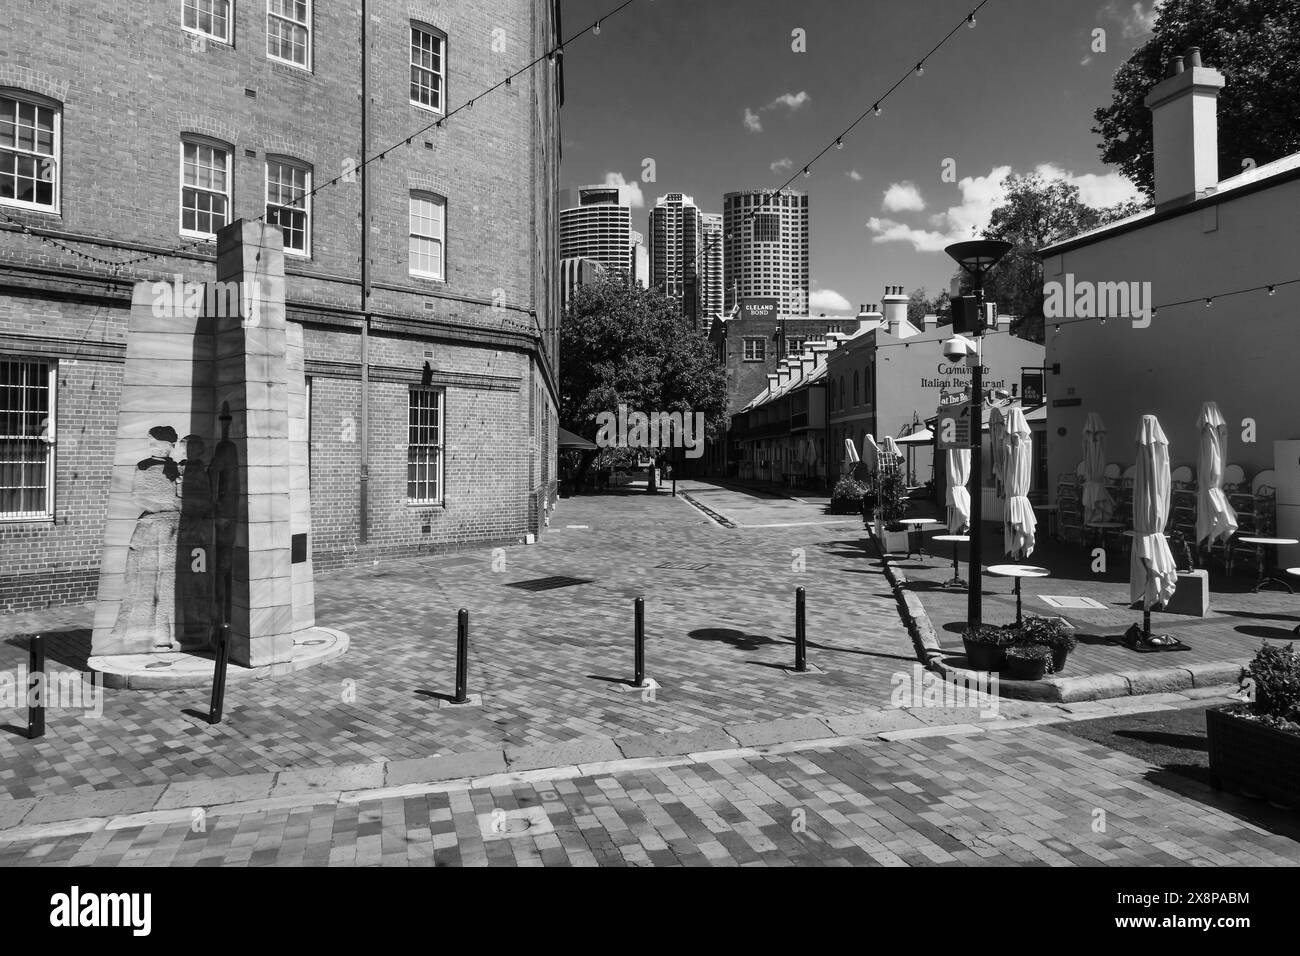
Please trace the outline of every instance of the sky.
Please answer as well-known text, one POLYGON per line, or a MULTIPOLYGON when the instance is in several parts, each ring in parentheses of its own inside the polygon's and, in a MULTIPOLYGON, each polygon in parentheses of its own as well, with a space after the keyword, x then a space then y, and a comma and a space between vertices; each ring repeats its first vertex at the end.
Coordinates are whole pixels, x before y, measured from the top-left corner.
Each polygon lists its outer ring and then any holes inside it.
MULTIPOLYGON (((1117 0, 987 0, 971 29, 964 26, 914 74, 916 65, 980 0, 635 0, 629 7, 566 46, 561 184, 618 183, 633 208, 633 228, 645 233, 649 207, 669 191, 689 194, 704 211, 721 212, 724 192, 745 188, 775 188, 799 172, 794 187, 810 194, 811 312, 855 313, 860 303, 878 303, 887 284, 937 293, 947 288, 953 268, 942 246, 977 235, 998 203, 1005 175, 1035 171, 1076 182, 1089 205, 1106 205, 1139 196, 1123 175, 1101 163, 1092 111, 1110 103, 1112 74, 1149 35, 1155 4, 1117 0), (869 115, 803 177, 802 168, 904 75, 908 78, 883 102, 881 116, 869 115)), ((565 38, 617 7, 621 0, 561 0, 565 38)))

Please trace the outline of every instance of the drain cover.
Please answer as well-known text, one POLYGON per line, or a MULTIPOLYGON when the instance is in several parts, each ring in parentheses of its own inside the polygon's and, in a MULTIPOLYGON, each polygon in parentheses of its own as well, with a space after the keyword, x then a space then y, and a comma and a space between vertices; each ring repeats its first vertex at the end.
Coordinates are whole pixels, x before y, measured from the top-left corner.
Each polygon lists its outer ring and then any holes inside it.
POLYGON ((535 806, 511 810, 497 809, 478 815, 481 836, 485 841, 523 837, 532 837, 554 832, 554 827, 542 806, 535 806))
POLYGON ((564 576, 551 576, 530 580, 510 583, 507 586, 534 592, 561 588, 590 583, 595 579, 586 579, 564 576))
POLYGON ((1091 598, 1080 596, 1060 596, 1038 595, 1048 606, 1060 609, 1107 609, 1105 605, 1091 598))

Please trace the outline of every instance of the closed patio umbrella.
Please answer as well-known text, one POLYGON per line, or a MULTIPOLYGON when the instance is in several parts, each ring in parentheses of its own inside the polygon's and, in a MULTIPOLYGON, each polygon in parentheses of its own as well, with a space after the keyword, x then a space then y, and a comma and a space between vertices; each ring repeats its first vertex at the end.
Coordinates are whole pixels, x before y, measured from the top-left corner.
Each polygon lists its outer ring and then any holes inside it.
POLYGON ((1105 443, 1106 428, 1097 412, 1088 412, 1083 431, 1083 448, 1084 480, 1082 494, 1085 522, 1090 524, 1110 520, 1114 510, 1114 501, 1105 487, 1105 470, 1106 466, 1105 443))
MULTIPOLYGON (((1163 533, 1168 518, 1171 483, 1168 442, 1156 417, 1152 415, 1143 415, 1137 435, 1137 456, 1132 501, 1134 532, 1130 572, 1130 600, 1136 602, 1140 600, 1148 613, 1152 606, 1169 601, 1175 590, 1177 580, 1175 562, 1163 533)), ((1149 634, 1149 622, 1144 631, 1149 634)))
POLYGON ((1227 424, 1215 402, 1205 402, 1197 422, 1200 434, 1197 476, 1198 489, 1196 529, 1198 548, 1203 541, 1209 544, 1220 538, 1225 540, 1237 530, 1238 524, 1235 512, 1222 491, 1223 472, 1226 453, 1227 424))
POLYGON ((971 495, 966 485, 970 478, 971 462, 971 454, 968 448, 946 450, 946 493, 948 528, 949 532, 955 534, 969 526, 971 511, 971 495))
POLYGON ((1006 454, 1006 423, 1004 414, 1000 408, 995 407, 990 410, 988 423, 992 461, 992 470, 995 480, 995 486, 996 494, 1000 497, 1005 497, 1006 476, 1005 472, 1006 454))
POLYGON ((849 474, 853 468, 860 460, 857 450, 851 438, 844 438, 845 454, 841 464, 842 474, 849 474))
POLYGON ((1004 527, 1005 552, 1014 559, 1022 559, 1033 553, 1035 541, 1036 518, 1028 498, 1032 476, 1033 460, 1032 435, 1021 408, 1013 405, 1006 413, 1007 440, 1006 471, 1007 506, 1004 527))

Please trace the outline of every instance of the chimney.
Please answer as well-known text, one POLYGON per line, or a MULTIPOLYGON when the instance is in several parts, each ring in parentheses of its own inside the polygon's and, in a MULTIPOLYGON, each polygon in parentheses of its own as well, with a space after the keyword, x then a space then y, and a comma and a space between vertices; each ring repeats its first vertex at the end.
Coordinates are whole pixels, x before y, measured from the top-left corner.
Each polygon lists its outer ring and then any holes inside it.
POLYGON ((908 298, 902 291, 902 286, 887 286, 883 300, 883 308, 884 318, 888 325, 888 332, 897 335, 906 321, 907 313, 908 298))
POLYGON ((863 304, 857 317, 858 325, 858 331, 865 331, 879 328, 883 317, 882 313, 878 309, 876 304, 863 304))
POLYGON ((928 333, 933 331, 937 328, 938 316, 932 313, 924 316, 923 319, 924 332, 928 333))
POLYGON ((1202 65, 1199 47, 1190 47, 1184 57, 1174 57, 1168 65, 1166 77, 1149 92, 1143 104, 1151 110, 1155 189, 1154 195, 1156 208, 1176 202, 1187 202, 1204 195, 1218 185, 1217 120, 1217 98, 1225 83, 1225 77, 1216 70, 1202 65))
POLYGON ((768 389, 769 393, 774 392, 778 386, 778 377, 777 373, 773 372, 771 373, 767 373, 768 389))

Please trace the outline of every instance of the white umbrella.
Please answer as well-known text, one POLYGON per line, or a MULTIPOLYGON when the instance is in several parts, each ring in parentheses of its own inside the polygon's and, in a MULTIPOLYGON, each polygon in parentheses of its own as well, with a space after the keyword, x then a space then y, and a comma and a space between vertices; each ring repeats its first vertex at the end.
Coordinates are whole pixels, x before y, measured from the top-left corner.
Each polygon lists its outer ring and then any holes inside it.
POLYGON ((1226 453, 1226 423, 1216 403, 1205 402, 1197 421, 1200 437, 1197 475, 1198 489, 1197 516, 1197 544, 1207 540, 1211 543, 1220 538, 1226 540, 1239 528, 1235 512, 1222 491, 1223 470, 1226 453))
POLYGON ((1006 429, 1005 418, 1000 408, 994 406, 989 413, 989 429, 992 460, 992 469, 995 480, 995 489, 999 497, 1005 497, 1006 476, 1005 472, 1006 452, 1006 429))
POLYGON ((1152 415, 1143 415, 1137 436, 1137 455, 1132 504, 1134 531, 1130 572, 1130 599, 1135 602, 1141 600, 1146 611, 1156 604, 1167 602, 1174 592, 1177 580, 1175 563, 1163 532, 1168 518, 1171 484, 1168 442, 1156 417, 1152 415))
POLYGON ((895 440, 892 436, 886 436, 881 450, 885 453, 896 458, 901 458, 902 454, 901 450, 895 440))
POLYGON ((863 453, 870 472, 878 469, 881 452, 881 448, 876 442, 873 435, 869 433, 865 435, 863 443, 863 453))
POLYGON ((1006 413, 1007 440, 1006 473, 1007 506, 1004 527, 1005 552, 1015 559, 1022 559, 1032 554, 1035 542, 1036 519, 1028 497, 1031 481, 1033 462, 1032 435, 1021 408, 1013 405, 1006 413))
POLYGON ((1114 501, 1106 489, 1104 472, 1106 467, 1105 442, 1106 428, 1097 412, 1088 412, 1083 431, 1083 446, 1084 480, 1082 494, 1085 522, 1090 524, 1110 520, 1114 510, 1114 501))
POLYGON ((966 485, 970 478, 971 460, 970 448, 946 450, 946 477, 947 489, 946 496, 949 533, 956 534, 969 525, 971 513, 971 495, 966 485))
POLYGON ((845 454, 841 464, 842 474, 849 474, 853 468, 860 460, 858 453, 851 438, 844 438, 845 454))

